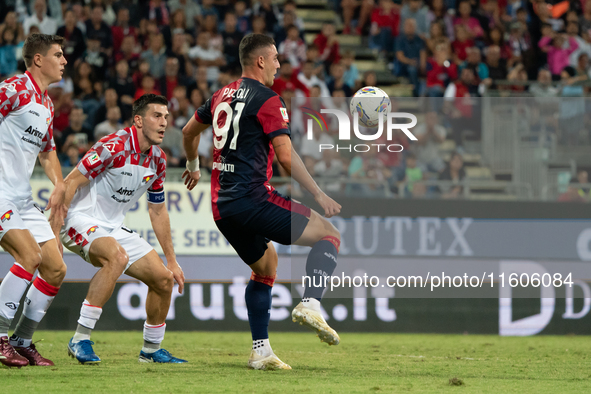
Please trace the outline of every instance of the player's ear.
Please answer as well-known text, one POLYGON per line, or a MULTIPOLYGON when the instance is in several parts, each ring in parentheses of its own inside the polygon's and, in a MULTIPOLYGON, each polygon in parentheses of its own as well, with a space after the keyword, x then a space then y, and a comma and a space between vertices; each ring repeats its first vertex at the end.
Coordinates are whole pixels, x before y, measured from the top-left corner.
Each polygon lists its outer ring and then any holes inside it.
POLYGON ((42 63, 42 55, 40 53, 36 53, 33 58, 33 64, 38 67, 40 68, 42 63))

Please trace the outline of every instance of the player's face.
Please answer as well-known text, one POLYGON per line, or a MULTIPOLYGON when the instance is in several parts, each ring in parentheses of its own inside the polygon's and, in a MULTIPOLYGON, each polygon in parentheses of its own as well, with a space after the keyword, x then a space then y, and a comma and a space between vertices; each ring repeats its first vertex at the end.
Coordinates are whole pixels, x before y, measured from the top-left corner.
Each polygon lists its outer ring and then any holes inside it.
POLYGON ((53 44, 50 48, 45 56, 41 56, 40 68, 42 73, 49 81, 49 83, 57 82, 61 80, 64 70, 65 66, 67 63, 62 50, 58 44, 53 44))
POLYGON ((147 141, 152 145, 157 145, 161 144, 163 140, 169 114, 168 110, 166 105, 156 104, 150 104, 145 116, 141 118, 142 125, 141 123, 142 132, 147 141))
POLYGON ((276 48, 273 44, 270 51, 268 56, 265 60, 265 85, 269 87, 273 86, 274 78, 279 68, 280 68, 280 64, 278 58, 278 53, 276 48))

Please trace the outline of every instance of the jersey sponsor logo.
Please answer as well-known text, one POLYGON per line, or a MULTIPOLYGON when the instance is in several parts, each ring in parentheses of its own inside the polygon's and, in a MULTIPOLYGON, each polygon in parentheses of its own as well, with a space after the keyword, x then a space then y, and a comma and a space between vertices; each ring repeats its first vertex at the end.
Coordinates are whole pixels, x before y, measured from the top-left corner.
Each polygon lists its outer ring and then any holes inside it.
POLYGON ((48 127, 51 121, 51 117, 47 117, 49 118, 46 118, 46 124, 48 127))
POLYGON ((280 111, 284 121, 286 122, 290 122, 289 121, 288 113, 286 108, 280 108, 280 111))
POLYGON ((122 171, 121 174, 121 175, 128 176, 133 176, 133 174, 129 172, 122 171))
POLYGON ((37 141, 32 140, 24 136, 20 138, 22 139, 21 140, 28 143, 32 144, 40 148, 42 147, 41 143, 37 141))
POLYGON ((39 138, 43 138, 44 134, 38 130, 33 128, 34 127, 30 126, 24 131, 27 133, 35 137, 39 138))
POLYGON ((112 195, 111 198, 115 201, 119 203, 127 203, 131 201, 130 199, 120 198, 115 195, 112 195))
POLYGON ((250 89, 241 88, 239 89, 234 89, 226 88, 223 93, 222 95, 222 99, 223 101, 224 97, 228 97, 240 99, 246 99, 247 96, 250 90, 250 89))
POLYGON ((153 174, 151 175, 150 175, 143 177, 142 182, 142 184, 145 184, 149 182, 154 176, 154 174, 153 174))
POLYGON ((6 212, 0 217, 1 222, 5 222, 6 220, 10 220, 11 216, 12 216, 13 212, 14 211, 10 210, 6 212))
POLYGON ((122 187, 116 191, 118 193, 122 195, 128 196, 132 196, 134 194, 135 190, 132 189, 132 190, 122 187))
POLYGON ((92 226, 87 232, 87 235, 90 235, 96 231, 99 227, 98 225, 94 225, 96 226, 92 226))
POLYGON ((219 171, 230 172, 234 173, 234 165, 232 164, 222 163, 218 162, 214 162, 212 168, 213 170, 218 169, 219 171))
POLYGON ((92 166, 99 162, 100 160, 100 159, 99 155, 95 152, 93 152, 92 155, 88 156, 86 160, 88 165, 91 166, 92 166))
POLYGON ((40 117, 40 114, 38 112, 31 110, 29 110, 29 113, 34 115, 38 117, 40 117))

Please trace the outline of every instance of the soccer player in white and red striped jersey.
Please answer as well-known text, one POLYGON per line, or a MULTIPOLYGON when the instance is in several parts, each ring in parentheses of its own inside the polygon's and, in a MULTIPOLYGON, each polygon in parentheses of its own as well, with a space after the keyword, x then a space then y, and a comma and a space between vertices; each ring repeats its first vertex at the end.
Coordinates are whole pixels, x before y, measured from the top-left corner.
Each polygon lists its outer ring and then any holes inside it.
POLYGON ((62 52, 63 38, 55 35, 32 34, 25 42, 22 52, 27 69, 25 73, 10 78, 0 83, 0 246, 14 257, 15 262, 0 284, 0 362, 7 366, 44 365, 54 365, 52 361, 42 357, 32 343, 32 335, 57 293, 66 273, 66 268, 61 255, 61 243, 56 239, 66 213, 64 205, 64 184, 53 138, 54 107, 46 91, 50 84, 61 80, 66 62, 62 52), (49 178, 55 186, 46 209, 51 209, 49 223, 40 207, 33 202, 31 186, 29 182, 37 157, 49 178), (26 295, 24 309, 13 336, 8 339, 8 330, 19 306, 20 301, 38 268, 39 273, 26 295))
POLYGON ((148 285, 146 304, 147 319, 144 325, 144 344, 139 357, 139 362, 182 363, 187 361, 175 357, 160 347, 165 331, 165 319, 169 309, 174 280, 179 284, 179 294, 184 288, 184 275, 176 260, 172 241, 170 223, 163 190, 166 167, 166 154, 157 146, 162 142, 167 124, 168 102, 165 97, 147 93, 134 102, 132 113, 135 125, 102 138, 88 152, 66 179, 65 205, 70 207, 60 237, 66 247, 90 263, 100 268, 91 281, 86 298, 83 303, 76 332, 68 345, 69 354, 83 364, 96 364, 102 360, 94 353, 90 336, 102 312, 102 308, 112 294, 117 280, 124 272, 148 285), (146 191, 150 218, 155 233, 167 260, 167 267, 152 247, 136 233, 122 226, 125 215, 146 191))

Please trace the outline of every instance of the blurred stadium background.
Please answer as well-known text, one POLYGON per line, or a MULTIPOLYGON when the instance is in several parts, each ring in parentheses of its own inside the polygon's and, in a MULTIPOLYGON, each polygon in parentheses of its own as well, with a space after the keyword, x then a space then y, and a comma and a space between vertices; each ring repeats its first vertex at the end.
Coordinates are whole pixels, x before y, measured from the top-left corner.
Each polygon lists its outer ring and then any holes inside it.
MULTIPOLYGON (((170 330, 247 330, 243 291, 249 272, 222 238, 212 220, 207 169, 211 167, 211 129, 199 148, 204 176, 197 190, 188 194, 179 179, 186 161, 181 146, 181 129, 196 109, 219 88, 240 76, 237 47, 244 34, 252 31, 274 36, 283 62, 273 89, 287 101, 294 142, 314 178, 345 207, 336 222, 346 241, 340 262, 349 267, 369 255, 413 266, 417 261, 474 263, 481 267, 498 267, 503 261, 558 262, 583 262, 591 260, 589 245, 591 228, 589 171, 591 167, 590 100, 591 2, 408 0, 341 0, 251 1, 205 0, 91 0, 4 0, 0 5, 0 75, 3 79, 23 69, 19 51, 27 35, 37 31, 65 36, 68 67, 63 80, 49 88, 55 105, 54 135, 65 175, 97 138, 129 125, 133 99, 147 92, 160 92, 170 100, 171 119, 163 145, 168 158, 166 191, 177 253, 190 283, 184 295, 175 299, 167 321, 170 330), (418 114, 417 143, 400 138, 404 151, 398 154, 359 154, 346 150, 321 153, 316 150, 319 143, 336 144, 336 129, 316 130, 312 142, 303 138, 305 120, 296 100, 316 99, 320 106, 348 107, 346 99, 362 86, 379 86, 389 94, 396 110, 418 114), (384 225, 383 237, 375 236, 374 226, 384 225), (466 243, 456 241, 460 227, 466 243)), ((518 335, 588 333, 591 289, 580 281, 572 294, 556 293, 552 302, 540 301, 540 295, 503 304, 499 297, 484 299, 395 299, 395 291, 354 294, 349 298, 326 299, 328 319, 339 331, 431 332, 518 335)), ((74 255, 66 253, 67 281, 41 325, 43 329, 73 329, 93 268, 74 255)), ((98 325, 99 330, 140 330, 146 290, 142 285, 121 280, 98 325)), ((274 291, 271 330, 294 330, 288 314, 295 302, 286 283, 292 280, 290 249, 281 248, 279 282, 274 291)), ((128 215, 126 224, 157 247, 143 203, 128 215)), ((317 208, 313 201, 274 166, 276 188, 317 208)), ((33 178, 34 198, 43 206, 51 188, 39 167, 33 178)), ((8 255, 0 252, 0 273, 7 272, 12 261, 8 255)))

